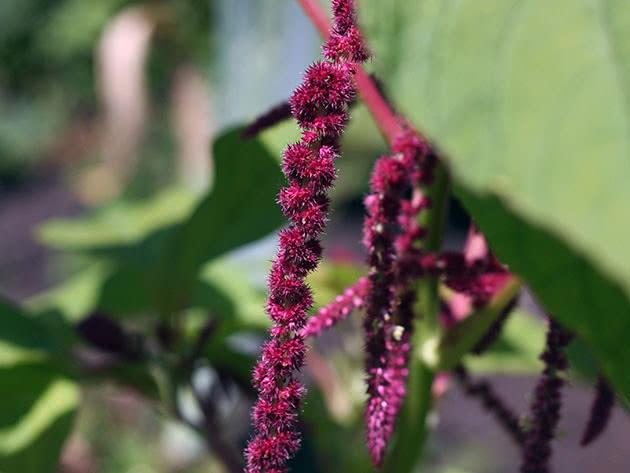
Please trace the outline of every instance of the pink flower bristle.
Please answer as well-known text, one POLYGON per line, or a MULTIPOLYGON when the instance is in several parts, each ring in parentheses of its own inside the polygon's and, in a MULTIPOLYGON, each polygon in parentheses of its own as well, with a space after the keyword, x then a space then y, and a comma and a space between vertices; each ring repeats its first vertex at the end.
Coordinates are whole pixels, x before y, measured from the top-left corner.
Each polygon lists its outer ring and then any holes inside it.
POLYGON ((353 311, 363 307, 369 288, 369 282, 367 278, 360 278, 360 280, 354 285, 345 290, 343 294, 337 296, 334 301, 319 310, 317 314, 309 319, 306 326, 302 332, 303 337, 307 338, 320 335, 325 330, 329 329, 349 316, 353 311))
MULTIPOLYGON (((270 341, 265 343, 259 360, 254 370, 253 381, 260 395, 251 416, 257 433, 246 448, 247 473, 284 473, 288 471, 286 464, 299 449, 300 440, 296 424, 304 389, 294 376, 303 367, 306 350, 303 332, 306 325, 306 315, 314 303, 312 294, 304 278, 317 267, 322 255, 322 248, 318 238, 328 220, 329 201, 327 193, 336 176, 334 161, 338 156, 338 140, 348 120, 347 107, 355 96, 352 60, 358 56, 346 44, 358 50, 365 47, 356 44, 357 36, 348 24, 355 20, 351 2, 337 5, 337 18, 341 25, 337 32, 344 30, 353 37, 340 42, 334 59, 317 63, 308 68, 303 82, 290 99, 291 112, 302 129, 302 142, 287 146, 282 167, 289 184, 278 194, 278 202, 291 224, 280 233, 280 246, 269 276, 269 297, 266 310, 273 322, 270 341)), ((333 51, 336 46, 330 44, 326 51, 333 51)))

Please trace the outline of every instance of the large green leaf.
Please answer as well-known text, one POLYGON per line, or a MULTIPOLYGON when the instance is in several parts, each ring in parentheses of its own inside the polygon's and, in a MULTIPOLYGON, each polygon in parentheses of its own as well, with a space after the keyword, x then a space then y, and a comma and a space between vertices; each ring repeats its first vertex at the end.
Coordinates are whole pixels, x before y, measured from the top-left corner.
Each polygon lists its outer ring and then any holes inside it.
POLYGON ((53 366, 46 363, 28 363, 0 368, 0 397, 3 401, 0 405, 0 473, 44 473, 56 471, 58 459, 64 442, 72 427, 72 423, 79 400, 79 390, 74 382, 60 375, 53 366))
POLYGON ((39 294, 27 302, 28 308, 37 313, 42 313, 49 310, 59 310, 68 321, 76 322, 84 317, 97 307, 103 281, 113 273, 115 265, 104 262, 93 262, 90 266, 69 278, 58 286, 39 294))
POLYGON ((49 314, 41 314, 36 318, 7 301, 0 299, 0 400, 0 473, 22 472, 27 473, 43 473, 55 471, 62 446, 72 427, 72 422, 79 400, 77 384, 61 372, 62 367, 60 355, 64 353, 69 344, 65 337, 60 337, 66 327, 49 314))
POLYGON ((51 352, 57 351, 59 347, 57 342, 47 331, 45 325, 38 320, 28 316, 16 306, 0 297, 0 365, 6 365, 27 358, 40 358, 51 352))
POLYGON ((81 250, 111 260, 111 265, 99 264, 97 268, 89 268, 70 285, 39 300, 39 304, 61 304, 74 315, 78 308, 70 296, 74 285, 81 288, 83 317, 88 309, 99 308, 114 314, 128 315, 158 311, 165 314, 186 306, 190 302, 198 274, 203 264, 241 246, 264 237, 282 224, 283 217, 275 200, 282 179, 278 160, 260 140, 241 140, 241 129, 233 129, 220 136, 214 144, 215 185, 208 195, 200 201, 192 213, 188 208, 189 201, 178 194, 172 194, 176 204, 170 202, 167 193, 145 202, 111 207, 95 216, 75 222, 68 221, 52 223, 42 229, 42 235, 47 242, 59 248, 81 250))
POLYGON ((241 129, 237 128, 226 133, 217 140, 214 149, 216 183, 210 196, 202 201, 190 219, 184 222, 161 259, 158 267, 159 291, 167 308, 174 308, 182 302, 181 298, 189 296, 182 291, 190 288, 202 264, 227 252, 263 237, 277 228, 284 220, 279 208, 275 201, 282 180, 278 161, 259 140, 242 140, 241 129))
POLYGON ((52 219, 41 226, 38 233, 40 240, 51 247, 67 250, 77 250, 125 244, 138 242, 153 232, 161 228, 167 227, 186 218, 191 214, 198 199, 195 194, 182 188, 169 188, 148 199, 140 201, 115 201, 89 216, 71 219, 66 218, 52 219))
POLYGON ((395 63, 382 68, 398 106, 437 143, 449 162, 456 181, 456 191, 488 237, 501 258, 528 281, 546 307, 590 344, 614 384, 625 394, 630 395, 630 352, 625 349, 630 328, 630 219, 625 218, 630 197, 630 71, 630 2, 623 0, 559 0, 552 3, 542 0, 392 0, 387 6, 389 14, 373 15, 384 3, 378 0, 362 0, 370 38, 381 55, 397 45, 395 63), (385 41, 389 31, 397 33, 385 41))
POLYGON ((49 310, 34 314, 26 311, 14 304, 0 297, 0 368, 26 362, 45 361, 54 361, 62 364, 67 361, 71 345, 73 341, 73 335, 70 326, 60 317, 59 313, 49 310))

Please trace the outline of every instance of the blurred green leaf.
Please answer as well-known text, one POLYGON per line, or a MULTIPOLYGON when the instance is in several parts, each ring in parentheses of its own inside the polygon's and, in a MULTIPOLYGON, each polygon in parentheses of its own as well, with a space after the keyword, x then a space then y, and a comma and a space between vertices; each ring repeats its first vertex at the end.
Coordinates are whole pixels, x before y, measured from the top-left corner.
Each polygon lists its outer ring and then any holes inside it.
POLYGON ((56 340, 48 333, 44 324, 34 318, 29 316, 15 305, 7 301, 0 298, 0 365, 4 365, 13 361, 19 360, 21 356, 27 357, 41 355, 58 350, 59 347, 56 340))
POLYGON ((104 27, 126 0, 100 0, 96 2, 88 2, 80 0, 66 0, 58 3, 57 7, 51 12, 42 28, 36 29, 36 44, 47 57, 62 62, 72 58, 93 48, 100 36, 104 27))
POLYGON ((73 340, 70 326, 57 313, 49 311, 36 314, 32 314, 5 300, 0 297, 0 367, 9 367, 20 363, 49 360, 58 362, 65 361, 73 340))
POLYGON ((343 294, 344 290, 353 285, 363 276, 367 275, 367 269, 362 265, 348 262, 338 263, 324 260, 320 265, 317 271, 308 276, 308 283, 313 288, 315 306, 323 306, 333 302, 335 297, 340 294, 343 294))
POLYGON ((42 231, 42 236, 48 243, 61 248, 87 251, 95 256, 110 259, 111 263, 99 263, 97 268, 89 268, 64 287, 37 299, 40 305, 56 303, 74 315, 80 306, 83 316, 91 309, 98 308, 116 315, 129 315, 158 311, 164 315, 189 305, 199 272, 203 264, 243 245, 264 237, 282 224, 284 220, 275 199, 282 180, 278 162, 258 140, 241 140, 241 129, 234 129, 220 136, 214 146, 216 184, 207 197, 203 198, 192 213, 190 197, 170 190, 145 203, 119 204, 92 217, 75 222, 49 223, 42 231), (83 304, 74 304, 72 293, 80 288, 83 304))
POLYGON ((199 276, 198 284, 192 298, 191 306, 218 311, 226 311, 222 315, 226 318, 234 319, 238 329, 263 330, 270 327, 270 321, 264 311, 266 300, 264 292, 257 290, 241 271, 222 258, 206 265, 202 269, 199 276))
POLYGON ((44 363, 33 363, 0 368, 0 396, 2 403, 0 407, 0 471, 8 473, 16 472, 25 473, 44 473, 56 471, 58 459, 67 435, 71 432, 73 418, 79 402, 79 390, 74 382, 60 375, 52 365, 44 363))
POLYGON ((241 140, 241 128, 236 128, 222 135, 215 143, 214 151, 216 183, 211 194, 201 202, 190 219, 183 223, 160 262, 157 270, 158 278, 158 295, 163 296, 161 304, 171 311, 180 304, 193 283, 202 264, 229 251, 261 238, 280 226, 285 221, 275 200, 282 181, 279 163, 259 140, 241 140))
POLYGON ((630 127, 630 44, 626 39, 630 23, 630 3, 623 0, 581 1, 562 0, 553 4, 554 14, 545 0, 481 0, 472 2, 392 0, 387 8, 394 11, 390 18, 380 12, 382 1, 362 0, 363 8, 374 13, 368 34, 377 49, 398 44, 395 63, 384 69, 388 85, 401 109, 438 144, 452 166, 457 192, 501 258, 528 281, 548 310, 577 333, 592 347, 608 376, 621 391, 630 395, 630 351, 625 349, 630 328, 630 219, 624 218, 630 198, 630 127), (384 40, 389 32, 395 31, 395 39, 384 40))
POLYGON ((539 358, 544 348, 546 333, 546 326, 542 320, 520 309, 518 309, 511 313, 504 326, 501 335, 495 344, 481 356, 468 355, 465 360, 466 366, 472 371, 479 374, 537 374, 542 371, 543 365, 539 358))
POLYGON ((121 245, 138 242, 153 232, 181 221, 190 215, 199 199, 196 194, 183 188, 171 188, 160 192, 151 198, 141 201, 116 201, 99 210, 93 215, 85 217, 70 219, 54 219, 47 222, 40 227, 38 233, 40 241, 54 248, 66 250, 82 250, 121 245))
POLYGON ((95 261, 85 269, 74 275, 60 285, 42 293, 29 300, 27 304, 30 310, 37 313, 41 313, 52 310, 58 310, 68 321, 77 322, 97 308, 104 281, 111 276, 115 268, 113 264, 101 261, 95 261))
MULTIPOLYGON (((466 203, 501 259, 510 263, 510 269, 527 277, 528 282, 548 311, 578 335, 596 356, 601 367, 616 387, 627 396, 630 391, 630 373, 627 369, 630 359, 630 352, 625 349, 627 336, 630 331, 630 315, 628 301, 622 290, 603 275, 580 254, 543 229, 526 223, 507 210, 497 198, 477 198, 472 194, 466 193, 466 203), (536 249, 528 252, 527 248, 536 249)), ((460 188, 460 195, 467 192, 460 188)))

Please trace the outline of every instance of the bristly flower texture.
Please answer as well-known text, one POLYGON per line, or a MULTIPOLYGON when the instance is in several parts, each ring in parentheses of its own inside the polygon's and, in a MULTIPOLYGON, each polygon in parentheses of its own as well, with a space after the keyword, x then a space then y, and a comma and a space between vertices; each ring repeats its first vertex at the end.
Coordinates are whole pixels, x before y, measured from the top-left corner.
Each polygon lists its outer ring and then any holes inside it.
POLYGON ((395 142, 392 150, 395 154, 381 158, 376 162, 371 181, 372 193, 365 198, 367 214, 364 225, 364 243, 368 251, 369 276, 370 288, 366 302, 366 316, 364 324, 366 343, 366 366, 368 403, 366 411, 366 419, 368 448, 374 464, 379 468, 382 464, 388 443, 394 430, 396 419, 404 401, 407 379, 415 293, 410 284, 422 274, 420 262, 421 250, 419 244, 426 232, 418 223, 418 213, 432 204, 428 199, 423 198, 420 187, 431 182, 435 160, 426 141, 412 131, 405 131, 395 142), (411 197, 409 201, 402 197, 411 189, 411 197))
POLYGON ((566 370, 568 365, 563 350, 572 340, 572 335, 552 318, 550 317, 546 344, 546 348, 541 357, 545 365, 542 377, 536 387, 531 412, 531 425, 526 434, 521 473, 546 473, 550 471, 549 461, 552 453, 551 444, 560 417, 561 399, 561 389, 564 384, 563 378, 559 376, 559 372, 566 370))
POLYGON ((267 311, 274 324, 271 330, 272 339, 266 343, 254 372, 254 384, 260 394, 253 411, 253 417, 256 433, 246 449, 247 473, 283 473, 288 471, 286 464, 299 448, 300 440, 296 427, 298 414, 304 389, 295 376, 303 364, 306 347, 301 332, 306 324, 306 314, 313 304, 311 291, 304 280, 308 273, 317 267, 322 253, 318 237, 327 222, 328 200, 327 193, 336 175, 334 162, 338 155, 338 139, 347 121, 347 106, 355 96, 354 75, 354 63, 366 60, 367 53, 355 23, 353 0, 334 0, 333 5, 336 26, 324 50, 327 60, 316 63, 307 70, 303 82, 290 99, 292 114, 303 130, 302 142, 288 146, 284 154, 283 170, 290 184, 280 191, 279 203, 292 224, 280 233, 280 247, 269 277, 269 296, 267 311))

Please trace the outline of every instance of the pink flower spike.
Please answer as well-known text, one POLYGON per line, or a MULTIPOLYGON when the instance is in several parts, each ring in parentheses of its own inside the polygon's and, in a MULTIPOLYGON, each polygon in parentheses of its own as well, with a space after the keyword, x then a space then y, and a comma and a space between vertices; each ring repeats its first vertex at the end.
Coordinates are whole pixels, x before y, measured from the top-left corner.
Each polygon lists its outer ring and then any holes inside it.
POLYGON ((355 310, 359 309, 364 306, 366 297, 369 290, 369 280, 364 277, 359 280, 356 284, 345 290, 343 294, 337 296, 333 302, 319 310, 317 314, 309 319, 307 324, 302 332, 302 336, 306 338, 318 336, 325 330, 329 329, 349 316, 355 310))
POLYGON ((334 161, 338 156, 338 141, 347 121, 347 107, 356 94, 352 75, 357 54, 341 49, 349 45, 358 50, 364 47, 356 44, 359 38, 354 28, 353 2, 336 2, 337 34, 345 35, 337 48, 329 45, 328 50, 334 53, 334 59, 317 63, 308 69, 303 82, 290 98, 290 107, 295 119, 303 129, 301 142, 289 146, 284 153, 283 171, 288 180, 288 186, 280 191, 278 201, 285 215, 293 223, 280 233, 280 246, 269 277, 269 298, 266 309, 273 322, 270 341, 266 342, 254 371, 253 382, 259 393, 252 417, 257 432, 245 450, 247 461, 246 473, 287 473, 286 464, 299 449, 300 441, 296 426, 297 418, 304 389, 294 376, 303 367, 306 347, 302 333, 306 324, 306 314, 313 304, 312 292, 305 281, 306 276, 317 267, 322 254, 322 248, 318 238, 326 224, 329 205, 327 193, 336 175, 334 161))

